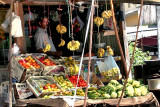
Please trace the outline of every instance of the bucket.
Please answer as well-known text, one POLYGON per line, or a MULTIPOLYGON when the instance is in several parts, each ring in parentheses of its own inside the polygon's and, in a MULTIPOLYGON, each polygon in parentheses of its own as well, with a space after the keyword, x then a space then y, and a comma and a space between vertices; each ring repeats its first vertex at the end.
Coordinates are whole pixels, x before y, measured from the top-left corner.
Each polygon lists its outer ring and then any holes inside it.
POLYGON ((155 90, 160 89, 160 78, 155 78, 157 79, 148 79, 148 84, 149 90, 155 90))

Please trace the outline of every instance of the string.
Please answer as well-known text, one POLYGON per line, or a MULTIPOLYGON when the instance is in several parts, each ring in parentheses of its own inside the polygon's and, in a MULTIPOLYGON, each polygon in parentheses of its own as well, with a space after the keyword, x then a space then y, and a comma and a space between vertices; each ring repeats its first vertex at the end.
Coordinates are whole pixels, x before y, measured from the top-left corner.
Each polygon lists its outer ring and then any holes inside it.
POLYGON ((29 38, 32 38, 31 33, 31 19, 30 21, 31 14, 29 2, 28 1, 28 6, 29 18, 29 38))
POLYGON ((85 48, 88 35, 89 28, 91 17, 91 13, 93 9, 92 7, 94 3, 93 1, 95 0, 92 0, 92 3, 89 15, 87 19, 88 19, 87 28, 86 29, 84 42, 84 46, 82 52, 81 58, 80 62, 78 75, 77 79, 77 83, 76 86, 73 100, 73 104, 72 107, 74 107, 74 104, 77 90, 78 87, 77 86, 79 79, 79 77, 81 73, 81 69, 83 60, 84 52, 85 48))
POLYGON ((68 26, 69 30, 68 31, 69 35, 69 39, 71 37, 70 34, 70 8, 69 1, 67 0, 66 1, 68 8, 68 13, 69 19, 68 26))
MULTIPOLYGON (((51 40, 51 33, 50 22, 48 25, 49 29, 49 34, 51 40)), ((49 16, 50 12, 49 5, 48 7, 48 19, 49 21, 49 16)))
POLYGON ((44 18, 45 16, 45 0, 44 1, 44 18))
MULTIPOLYGON (((61 24, 61 5, 59 3, 59 10, 58 8, 59 12, 59 17, 60 21, 59 19, 60 26, 61 24)), ((62 33, 61 35, 61 40, 62 38, 62 33)))
POLYGON ((73 9, 71 5, 71 0, 69 0, 70 7, 70 11, 71 19, 70 17, 71 29, 71 35, 73 41, 74 39, 73 34, 73 30, 72 17, 72 9, 73 9))

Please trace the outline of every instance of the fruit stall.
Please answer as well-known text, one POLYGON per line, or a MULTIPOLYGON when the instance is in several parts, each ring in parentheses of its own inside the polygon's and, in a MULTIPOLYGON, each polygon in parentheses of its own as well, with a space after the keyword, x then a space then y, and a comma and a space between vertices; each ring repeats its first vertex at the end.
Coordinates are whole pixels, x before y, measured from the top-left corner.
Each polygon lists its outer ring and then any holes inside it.
MULTIPOLYGON (((148 86, 138 81, 128 77, 130 73, 130 70, 127 70, 127 67, 122 47, 120 42, 118 29, 115 17, 113 1, 102 1, 100 0, 95 3, 94 0, 89 1, 83 1, 89 4, 90 11, 88 13, 88 19, 85 30, 86 30, 84 38, 84 45, 81 52, 81 56, 77 58, 74 54, 76 53, 75 51, 79 49, 81 45, 80 41, 74 39, 74 36, 72 20, 72 9, 74 9, 74 1, 68 0, 66 4, 64 2, 40 1, 32 1, 28 2, 24 0, 17 2, 21 2, 24 4, 28 4, 41 5, 43 2, 46 5, 59 5, 58 10, 61 10, 59 3, 62 5, 68 5, 69 9, 69 24, 71 29, 69 29, 69 36, 71 36, 71 40, 66 44, 68 50, 72 52, 73 55, 71 56, 56 58, 40 53, 28 53, 16 55, 12 56, 11 45, 12 44, 11 35, 10 36, 10 82, 2 82, 2 93, 3 101, 10 104, 8 105, 11 107, 13 103, 16 106, 25 106, 28 104, 34 104, 48 106, 54 106, 59 107, 66 106, 86 106, 100 104, 105 104, 113 106, 131 106, 145 104, 153 104, 157 107, 160 105, 153 93, 149 92, 148 86), (116 40, 117 46, 120 50, 119 55, 120 53, 121 57, 114 57, 114 52, 110 45, 104 49, 101 45, 101 38, 100 27, 104 22, 105 18, 112 18, 114 29, 114 33, 116 40), (98 47, 96 50, 96 58, 91 54, 92 49, 93 23, 96 27, 97 31, 96 33, 98 42, 98 47), (99 16, 97 11, 97 16, 93 18, 94 8, 98 8, 99 4, 97 3, 103 3, 101 4, 106 5, 106 9, 102 11, 102 17, 99 16), (89 30, 90 27, 90 35, 88 44, 89 48, 89 53, 85 54, 86 56, 86 60, 84 55, 84 51, 89 30), (115 62, 119 60, 122 62, 123 69, 115 62), (107 3, 110 4, 110 10, 107 10, 107 3), (87 70, 85 66, 87 62, 87 70), (92 72, 96 69, 96 72, 92 72)), ((57 47, 62 47, 65 45, 64 36, 68 29, 61 24, 61 18, 60 23, 56 27, 56 31, 61 35, 60 41, 57 47)), ((45 52, 49 51, 50 47, 47 43, 46 48, 42 50, 45 52)), ((13 11, 13 0, 11 2, 11 11, 13 11)), ((143 0, 141 2, 141 8, 143 4, 143 0)), ((146 3, 150 3, 147 0, 146 3)), ((21 4, 21 8, 23 7, 21 4)))

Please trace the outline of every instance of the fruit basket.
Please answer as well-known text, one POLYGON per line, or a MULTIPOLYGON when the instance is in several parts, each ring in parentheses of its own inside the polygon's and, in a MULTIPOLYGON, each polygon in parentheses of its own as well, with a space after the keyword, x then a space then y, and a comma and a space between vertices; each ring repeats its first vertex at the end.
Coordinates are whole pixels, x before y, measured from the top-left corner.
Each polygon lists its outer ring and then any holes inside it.
POLYGON ((69 81, 67 77, 63 75, 58 75, 60 76, 54 76, 54 80, 58 82, 57 83, 61 86, 62 89, 67 89, 68 90, 74 88, 73 84, 69 81))
POLYGON ((61 65, 56 61, 49 57, 45 54, 42 55, 36 56, 35 55, 35 59, 40 62, 44 69, 45 70, 41 73, 44 75, 49 75, 58 74, 64 72, 64 69, 62 65, 61 65))
POLYGON ((54 93, 55 92, 57 92, 61 90, 61 88, 53 78, 52 76, 33 76, 29 77, 26 81, 26 82, 28 86, 32 91, 35 95, 37 97, 41 98, 46 95, 50 95, 54 93))
POLYGON ((18 56, 14 56, 12 60, 13 64, 13 68, 12 66, 13 72, 13 77, 17 79, 18 81, 22 82, 26 80, 29 76, 40 76, 43 70, 43 68, 40 62, 39 61, 35 61, 37 60, 30 54, 22 54, 18 56))

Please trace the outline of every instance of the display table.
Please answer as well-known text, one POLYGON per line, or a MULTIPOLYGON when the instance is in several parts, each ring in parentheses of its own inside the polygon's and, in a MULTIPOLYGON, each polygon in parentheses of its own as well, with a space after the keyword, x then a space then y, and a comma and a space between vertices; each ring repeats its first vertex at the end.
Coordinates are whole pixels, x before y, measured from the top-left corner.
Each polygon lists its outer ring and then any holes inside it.
MULTIPOLYGON (((37 104, 46 106, 59 107, 69 107, 68 105, 63 99, 59 98, 57 99, 20 99, 16 100, 17 102, 16 106, 18 106, 18 104, 26 106, 28 104, 37 104)), ((150 104, 152 103, 156 105, 156 107, 160 106, 159 105, 159 104, 156 98, 153 93, 149 92, 151 93, 149 93, 145 96, 136 97, 130 98, 123 98, 121 101, 120 106, 131 106, 143 104, 150 104)), ((119 100, 120 99, 101 99, 97 100, 89 99, 87 101, 87 105, 98 104, 107 104, 109 105, 116 106, 119 100)), ((83 106, 84 102, 84 100, 80 100, 76 101, 74 106, 83 106)))

